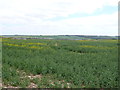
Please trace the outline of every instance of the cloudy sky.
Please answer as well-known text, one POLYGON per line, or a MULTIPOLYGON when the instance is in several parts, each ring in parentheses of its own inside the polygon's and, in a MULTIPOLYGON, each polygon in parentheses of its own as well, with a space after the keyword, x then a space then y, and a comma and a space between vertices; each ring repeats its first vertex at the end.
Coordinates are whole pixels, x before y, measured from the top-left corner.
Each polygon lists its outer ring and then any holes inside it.
POLYGON ((120 0, 0 0, 0 34, 5 35, 5 34, 9 34, 13 35, 15 34, 26 35, 77 35, 113 35, 118 35, 118 1, 120 0))

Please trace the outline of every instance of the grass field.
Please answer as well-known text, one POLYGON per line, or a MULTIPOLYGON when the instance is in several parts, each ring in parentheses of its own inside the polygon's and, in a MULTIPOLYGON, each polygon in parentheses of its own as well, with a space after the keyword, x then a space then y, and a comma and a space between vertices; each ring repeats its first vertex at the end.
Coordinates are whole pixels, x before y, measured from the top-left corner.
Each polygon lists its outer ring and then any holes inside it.
POLYGON ((2 39, 2 67, 3 87, 24 87, 53 88, 109 88, 109 87, 113 88, 118 87, 118 41, 116 40, 42 40, 36 39, 20 40, 7 38, 3 38, 5 39, 2 39))

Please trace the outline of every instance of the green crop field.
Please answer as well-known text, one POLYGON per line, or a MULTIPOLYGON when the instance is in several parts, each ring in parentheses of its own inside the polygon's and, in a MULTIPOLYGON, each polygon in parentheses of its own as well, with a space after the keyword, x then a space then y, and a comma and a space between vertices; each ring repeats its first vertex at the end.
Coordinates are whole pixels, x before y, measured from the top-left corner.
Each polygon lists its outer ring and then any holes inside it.
POLYGON ((8 38, 3 38, 2 41, 2 71, 3 87, 19 87, 50 88, 113 88, 118 87, 118 41, 116 40, 52 40, 34 39, 20 40, 8 38))

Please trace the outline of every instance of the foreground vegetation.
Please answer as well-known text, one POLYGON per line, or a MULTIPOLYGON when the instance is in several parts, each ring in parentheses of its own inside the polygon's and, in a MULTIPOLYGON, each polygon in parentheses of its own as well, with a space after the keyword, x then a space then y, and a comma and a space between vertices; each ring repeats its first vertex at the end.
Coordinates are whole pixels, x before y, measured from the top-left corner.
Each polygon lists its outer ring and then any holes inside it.
POLYGON ((118 87, 118 55, 117 40, 40 40, 36 39, 24 40, 18 40, 7 38, 2 40, 2 61, 3 69, 2 67, 3 86, 6 87, 10 86, 17 87, 30 87, 49 88, 100 88, 118 87))

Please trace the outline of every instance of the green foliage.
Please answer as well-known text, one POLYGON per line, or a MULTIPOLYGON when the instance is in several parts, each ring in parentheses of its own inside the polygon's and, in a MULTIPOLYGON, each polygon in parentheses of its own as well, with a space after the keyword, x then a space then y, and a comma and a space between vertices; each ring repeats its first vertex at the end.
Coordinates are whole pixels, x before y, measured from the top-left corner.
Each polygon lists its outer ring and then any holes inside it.
MULTIPOLYGON (((89 88, 107 88, 112 87, 110 88, 118 87, 118 73, 117 75, 118 69, 118 56, 117 52, 118 52, 117 46, 117 42, 113 41, 115 42, 110 41, 110 42, 106 41, 106 42, 101 40, 99 41, 88 41, 60 40, 17 40, 9 39, 8 41, 4 41, 3 44, 3 60, 2 58, 3 66, 3 82, 6 84, 10 84, 14 86, 22 86, 24 87, 28 85, 30 81, 26 78, 24 84, 19 83, 24 81, 21 81, 20 76, 16 71, 17 69, 20 70, 24 70, 26 73, 35 75, 40 74, 45 75, 49 74, 54 75, 59 80, 64 80, 67 82, 71 83, 71 87, 75 87, 84 88, 82 87, 89 88), (12 46, 5 44, 8 43, 17 44, 19 45, 29 43, 39 43, 46 43, 46 46, 42 46, 36 45, 36 46, 45 48, 43 49, 29 48, 29 44, 25 47, 12 46)), ((37 86, 41 88, 46 87, 53 87, 55 88, 62 87, 60 83, 54 82, 55 86, 51 86, 51 85, 47 79, 48 78, 42 78, 41 82, 34 80, 39 85, 37 86)), ((67 87, 64 83, 64 87, 66 87, 67 89, 67 87)))
POLYGON ((3 80, 3 84, 7 85, 18 86, 22 87, 26 87, 30 84, 30 80, 27 78, 23 76, 20 76, 22 75, 18 72, 17 71, 16 69, 11 67, 7 64, 3 64, 3 68, 2 71, 3 69, 2 76, 3 80), (22 77, 22 78, 21 79, 21 77, 22 77))

